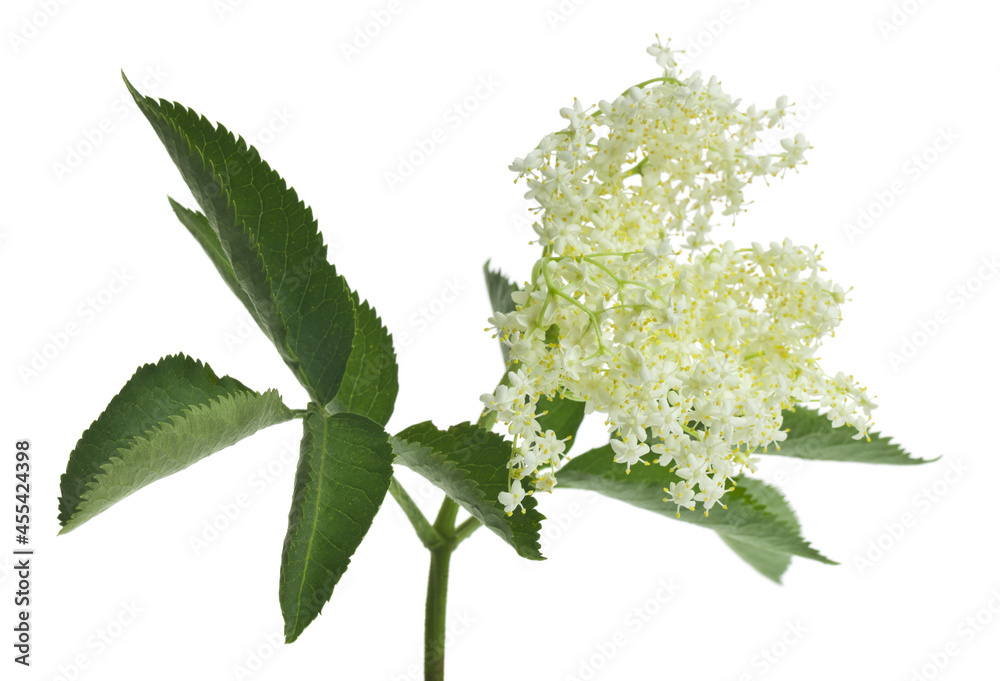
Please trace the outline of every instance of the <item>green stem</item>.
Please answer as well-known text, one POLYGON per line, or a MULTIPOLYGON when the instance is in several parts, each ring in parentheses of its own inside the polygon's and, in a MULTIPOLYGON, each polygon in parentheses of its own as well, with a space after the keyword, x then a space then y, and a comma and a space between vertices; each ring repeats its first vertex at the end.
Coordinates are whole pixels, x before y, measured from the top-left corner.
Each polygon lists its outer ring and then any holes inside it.
MULTIPOLYGON (((444 681, 447 592, 451 555, 460 544, 480 527, 481 523, 474 517, 469 517, 456 527, 456 521, 460 505, 450 497, 446 495, 432 527, 400 485, 393 479, 390 485, 390 491, 404 509, 431 555, 425 609, 424 681, 444 681), (437 538, 432 543, 423 538, 431 533, 437 538)), ((486 409, 480 416, 476 426, 490 431, 496 421, 497 413, 486 409)), ((506 370, 499 384, 509 385, 509 376, 506 370)))
POLYGON ((434 524, 434 529, 443 537, 449 540, 454 538, 455 522, 460 507, 451 497, 446 496, 439 510, 439 512, 434 524))
POLYGON ((450 547, 431 550, 430 572, 428 581, 425 628, 424 681, 444 681, 447 586, 451 553, 450 547))
MULTIPOLYGON (((669 82, 678 86, 684 85, 678 80, 668 76, 664 76, 660 77, 652 78, 632 86, 641 89, 655 82, 669 82)), ((629 93, 632 88, 631 87, 621 93, 623 96, 629 93)))
POLYGON ((397 502, 413 526, 418 536, 425 547, 432 550, 441 545, 444 540, 422 513, 417 505, 396 479, 392 478, 390 482, 389 492, 397 502))
POLYGON ((459 508, 458 503, 446 496, 434 524, 434 529, 444 540, 442 544, 432 549, 428 581, 425 618, 424 681, 444 681, 447 590, 451 555, 455 547, 455 521, 459 508))
POLYGON ((469 517, 455 529, 454 545, 456 547, 467 538, 481 526, 481 523, 474 517, 469 517))

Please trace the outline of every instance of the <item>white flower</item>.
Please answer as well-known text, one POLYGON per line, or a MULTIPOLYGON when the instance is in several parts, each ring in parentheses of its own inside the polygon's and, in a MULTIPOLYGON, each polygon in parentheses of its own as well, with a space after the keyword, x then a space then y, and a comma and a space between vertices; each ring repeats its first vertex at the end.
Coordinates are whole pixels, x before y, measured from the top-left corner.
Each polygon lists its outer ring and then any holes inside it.
POLYGON ((702 486, 701 491, 693 498, 697 501, 702 502, 707 517, 710 509, 717 503, 725 507, 720 501, 726 491, 725 485, 723 480, 717 480, 705 486, 702 486))
POLYGON ((610 443, 615 453, 614 461, 618 463, 625 463, 627 472, 630 471, 631 466, 641 461, 641 457, 650 451, 649 445, 637 442, 635 436, 629 435, 622 440, 618 440, 612 439, 610 443))
POLYGON ((557 482, 556 478, 551 472, 547 472, 538 476, 535 481, 535 487, 536 491, 551 493, 552 489, 556 486, 557 482))
POLYGON ((785 139, 781 140, 781 145, 785 151, 785 156, 777 163, 778 167, 792 167, 804 161, 804 152, 810 148, 810 146, 801 132, 795 136, 794 140, 785 139))
MULTIPOLYGON (((735 215, 745 209, 744 190, 755 176, 774 176, 802 163, 809 144, 801 134, 782 141, 780 154, 755 154, 762 129, 780 125, 789 103, 781 97, 772 109, 745 108, 723 91, 717 78, 682 77, 668 48, 657 43, 648 50, 663 69, 661 76, 591 109, 577 101, 561 112, 570 124, 559 133, 547 135, 531 153, 511 164, 537 204, 536 234, 542 252, 525 287, 512 296, 517 310, 506 315, 494 314, 491 321, 509 350, 510 370, 502 386, 482 399, 512 436, 511 478, 532 477, 541 490, 554 486, 565 445, 551 431, 541 432, 535 409, 539 398, 567 395, 586 402, 586 413, 602 412, 613 437, 614 460, 630 467, 651 451, 682 479, 666 490, 678 508, 712 507, 723 502, 728 480, 756 466, 755 453, 783 441, 782 411, 798 404, 819 404, 835 426, 848 425, 865 438, 874 404, 850 375, 827 376, 815 357, 821 342, 839 326, 844 289, 824 278, 819 253, 786 240, 740 247, 730 241, 713 244, 712 233, 720 217, 735 215)), ((502 500, 509 513, 521 502, 513 485, 502 500)))
POLYGON ((559 457, 565 452, 566 446, 565 441, 558 438, 555 432, 550 429, 539 435, 534 439, 534 444, 538 449, 543 461, 547 461, 556 466, 559 462, 559 457))
POLYGON ((669 487, 663 489, 669 495, 665 500, 676 504, 678 508, 678 518, 679 516, 679 509, 683 507, 693 511, 695 507, 695 491, 685 482, 670 483, 669 487))
POLYGON ((508 515, 512 515, 514 510, 520 505, 525 495, 522 484, 520 480, 514 480, 511 485, 509 492, 500 492, 498 496, 499 502, 504 506, 504 510, 508 515))

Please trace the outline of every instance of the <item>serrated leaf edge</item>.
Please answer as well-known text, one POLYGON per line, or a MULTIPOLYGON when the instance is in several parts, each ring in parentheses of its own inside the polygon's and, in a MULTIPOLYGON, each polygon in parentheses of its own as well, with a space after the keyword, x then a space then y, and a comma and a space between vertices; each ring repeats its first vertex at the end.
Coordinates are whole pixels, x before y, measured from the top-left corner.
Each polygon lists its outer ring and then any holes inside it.
MULTIPOLYGON (((839 563, 827 557, 817 549, 802 535, 801 523, 796 527, 781 519, 768 509, 766 505, 750 492, 743 491, 744 498, 759 512, 773 519, 770 523, 782 527, 798 538, 798 542, 803 546, 803 553, 791 552, 766 546, 759 547, 764 549, 810 559, 824 564, 839 565, 839 563)), ((748 542, 753 543, 753 538, 743 537, 736 533, 712 527, 708 527, 721 535, 725 535, 748 542)), ((798 523, 798 516, 794 509, 788 504, 790 511, 798 523)), ((779 489, 773 488, 787 504, 787 499, 779 489)))
MULTIPOLYGON (((495 500, 489 500, 479 483, 472 478, 470 473, 461 468, 457 463, 448 459, 445 454, 429 445, 390 435, 389 441, 396 452, 395 441, 405 441, 409 447, 417 446, 432 453, 436 460, 444 464, 443 468, 460 473, 457 483, 468 483, 477 499, 487 505, 491 503, 500 503, 495 500)), ((454 500, 486 527, 498 535, 514 548, 520 556, 535 560, 544 560, 541 550, 541 521, 546 518, 538 511, 539 519, 531 528, 531 546, 535 551, 531 554, 527 554, 520 549, 513 540, 514 536, 508 524, 503 526, 504 534, 500 533, 493 525, 488 523, 461 500, 456 498, 454 500)), ((411 426, 412 427, 428 425, 443 433, 451 433, 465 426, 473 430, 478 429, 470 423, 458 424, 449 428, 445 431, 441 431, 429 421, 411 426)), ((410 468, 403 458, 397 455, 395 460, 405 467, 410 468)), ((526 498, 530 498, 537 503, 533 496, 526 498)), ((499 438, 495 433, 489 433, 499 438)))
MULTIPOLYGON (((211 411, 215 406, 222 407, 225 401, 248 400, 256 398, 272 398, 278 406, 286 412, 286 421, 293 418, 293 414, 283 403, 277 390, 270 389, 261 394, 247 388, 247 390, 220 396, 199 404, 191 405, 182 409, 179 413, 170 415, 168 421, 161 421, 139 435, 130 436, 127 444, 115 449, 117 456, 113 454, 99 467, 104 473, 97 473, 83 483, 87 490, 80 494, 79 502, 74 507, 71 515, 60 529, 59 534, 66 534, 87 521, 73 522, 86 502, 90 500, 92 492, 101 486, 101 482, 109 476, 119 465, 127 465, 126 459, 141 442, 148 444, 153 438, 169 436, 170 431, 180 431, 198 412, 211 411)), ((130 492, 128 496, 142 488, 138 488, 130 492)))

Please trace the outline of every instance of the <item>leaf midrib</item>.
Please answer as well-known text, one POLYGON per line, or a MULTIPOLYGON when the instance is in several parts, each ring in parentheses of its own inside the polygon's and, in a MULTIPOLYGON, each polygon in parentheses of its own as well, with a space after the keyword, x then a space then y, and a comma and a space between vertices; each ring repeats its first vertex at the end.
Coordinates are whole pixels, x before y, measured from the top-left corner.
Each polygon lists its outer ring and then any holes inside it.
MULTIPOLYGON (((300 573, 300 586, 297 595, 296 602, 295 631, 299 631, 298 622, 303 611, 302 602, 302 597, 306 580, 306 571, 309 567, 311 554, 315 537, 317 531, 320 503, 319 504, 320 495, 323 485, 323 469, 326 457, 322 455, 318 472, 320 477, 316 483, 315 507, 312 524, 310 529, 303 569, 300 573)), ((322 439, 323 447, 318 451, 325 451, 325 441, 327 436, 326 427, 326 418, 323 418, 322 431, 322 439)), ((314 447, 313 452, 318 450, 314 447)))

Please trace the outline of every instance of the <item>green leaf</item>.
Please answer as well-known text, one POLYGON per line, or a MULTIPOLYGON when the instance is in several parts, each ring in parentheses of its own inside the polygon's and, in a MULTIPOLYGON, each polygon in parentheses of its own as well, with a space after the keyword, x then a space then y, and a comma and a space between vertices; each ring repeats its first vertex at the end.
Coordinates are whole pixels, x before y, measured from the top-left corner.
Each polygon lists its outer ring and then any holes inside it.
POLYGON ((279 598, 285 625, 286 642, 292 643, 319 613, 332 595, 333 589, 347 568, 353 555, 368 531, 389 487, 392 474, 392 448, 382 427, 363 416, 347 413, 325 415, 316 404, 311 404, 304 421, 304 430, 281 566, 279 598))
MULTIPOLYGON (((501 271, 490 269, 488 260, 483 268, 492 310, 503 313, 510 313, 516 309, 516 305, 510 295, 519 289, 517 285, 506 277, 501 271)), ((503 358, 506 365, 509 361, 509 349, 501 340, 500 345, 503 358)))
POLYGON ((355 304, 357 329, 353 341, 353 347, 337 397, 328 407, 328 411, 334 412, 345 411, 365 416, 383 426, 387 423, 393 411, 398 391, 398 368, 391 336, 373 308, 365 301, 360 301, 355 292, 353 299, 355 304))
POLYGON ((516 305, 510 295, 520 288, 498 269, 494 270, 489 267, 491 262, 487 261, 483 268, 492 310, 504 313, 510 313, 516 309, 516 305))
POLYGON ((429 421, 409 427, 390 439, 396 454, 398 463, 417 472, 441 489, 484 525, 513 547, 523 557, 542 561, 539 541, 541 522, 544 518, 536 509, 537 501, 531 496, 526 496, 523 503, 524 513, 516 511, 508 517, 498 499, 498 493, 508 491, 507 465, 512 446, 500 436, 468 423, 462 423, 442 432, 429 421))
POLYGON ((185 468, 205 457, 229 446, 263 428, 289 420, 293 416, 273 389, 260 395, 229 376, 220 379, 208 366, 183 355, 174 355, 139 368, 101 415, 84 433, 71 454, 66 473, 62 476, 59 519, 63 534, 70 531, 142 487, 185 468))
POLYGON ((557 396, 554 400, 544 396, 539 398, 536 407, 537 420, 543 431, 548 430, 553 430, 560 439, 571 438, 566 443, 566 452, 569 452, 574 443, 576 434, 585 414, 585 403, 557 396))
POLYGON ((783 410, 783 428, 788 429, 787 438, 779 447, 768 448, 767 454, 814 460, 841 461, 878 464, 912 465, 927 463, 938 459, 927 460, 916 459, 889 438, 875 433, 869 433, 870 441, 852 439, 857 432, 848 426, 834 427, 827 417, 810 408, 797 407, 793 410, 783 410))
POLYGON ((326 250, 311 211, 245 140, 178 104, 142 96, 126 81, 129 91, 163 143, 205 215, 175 208, 179 218, 205 249, 211 259, 316 403, 328 404, 336 397, 350 357, 355 329, 353 302, 350 288, 326 258, 326 250))
MULTIPOLYGON (((772 509, 752 494, 749 485, 739 485, 724 497, 727 508, 713 508, 707 517, 702 512, 681 510, 679 520, 712 529, 725 539, 733 539, 756 548, 774 552, 801 556, 829 564, 835 563, 823 556, 801 537, 797 522, 790 523, 787 510, 777 505, 772 509)), ((614 452, 609 444, 575 457, 558 472, 559 487, 586 489, 671 518, 677 518, 676 505, 663 501, 665 487, 681 479, 667 468, 657 465, 633 466, 629 475, 624 465, 613 463, 614 452)), ((761 560, 750 564, 759 569, 761 560)))
MULTIPOLYGON (((367 301, 360 301, 357 292, 351 292, 356 314, 356 332, 353 339, 352 349, 341 385, 335 399, 327 406, 330 412, 347 411, 368 417, 384 426, 392 414, 398 391, 398 368, 391 336, 374 310, 367 301)), ((242 288, 215 232, 202 213, 191 211, 170 199, 171 206, 179 219, 202 246, 227 284, 249 310, 254 306, 242 288)))
MULTIPOLYGON (((791 563, 791 554, 783 551, 774 550, 731 535, 719 534, 724 542, 742 558, 764 576, 778 583, 791 563)), ((792 528, 797 534, 801 534, 801 526, 795 513, 783 495, 775 488, 759 480, 740 475, 737 480, 737 486, 759 506, 774 514, 777 519, 792 528)))
POLYGON ((248 310, 255 310, 254 302, 242 287, 239 278, 236 274, 227 254, 220 241, 217 234, 203 213, 190 210, 168 197, 171 206, 179 220, 198 242, 209 257, 219 273, 232 291, 240 300, 248 310))

